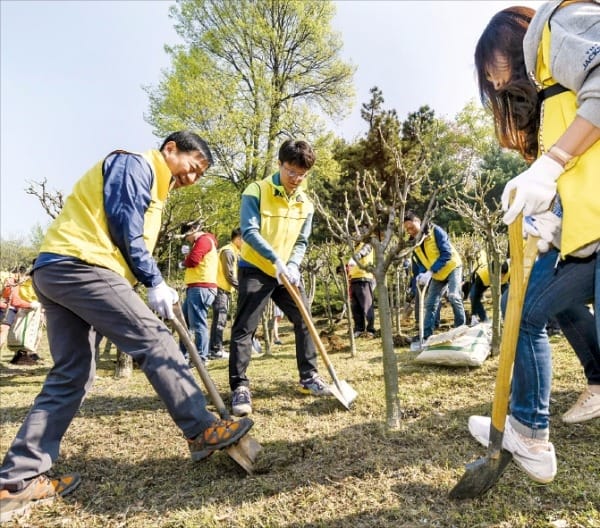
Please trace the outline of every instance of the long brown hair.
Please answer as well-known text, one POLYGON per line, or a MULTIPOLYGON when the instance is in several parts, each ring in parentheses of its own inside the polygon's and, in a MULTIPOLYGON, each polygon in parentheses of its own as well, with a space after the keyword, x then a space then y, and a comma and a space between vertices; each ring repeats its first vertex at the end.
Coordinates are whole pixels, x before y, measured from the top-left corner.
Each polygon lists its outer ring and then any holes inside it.
POLYGON ((483 105, 489 108, 493 114, 496 133, 501 146, 518 151, 528 161, 532 161, 537 157, 538 151, 539 110, 538 97, 536 89, 526 72, 523 49, 523 40, 535 11, 531 8, 515 6, 503 10, 494 15, 480 37, 475 50, 475 63, 478 80, 480 97, 483 105), (491 82, 487 80, 486 70, 497 61, 497 54, 509 60, 511 71, 510 81, 502 89, 496 90, 491 82))

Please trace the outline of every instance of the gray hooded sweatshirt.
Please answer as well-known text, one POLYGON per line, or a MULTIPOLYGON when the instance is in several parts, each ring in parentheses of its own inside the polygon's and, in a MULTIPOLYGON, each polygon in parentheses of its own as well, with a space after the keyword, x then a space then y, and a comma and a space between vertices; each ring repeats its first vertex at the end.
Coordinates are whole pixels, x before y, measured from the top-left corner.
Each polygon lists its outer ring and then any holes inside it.
POLYGON ((600 128, 600 0, 573 3, 560 8, 552 15, 556 7, 560 5, 562 0, 552 0, 539 8, 532 20, 524 39, 524 53, 527 72, 539 88, 540 84, 535 75, 538 50, 544 27, 550 15, 551 45, 550 49, 551 61, 550 67, 554 80, 577 94, 578 115, 600 128))

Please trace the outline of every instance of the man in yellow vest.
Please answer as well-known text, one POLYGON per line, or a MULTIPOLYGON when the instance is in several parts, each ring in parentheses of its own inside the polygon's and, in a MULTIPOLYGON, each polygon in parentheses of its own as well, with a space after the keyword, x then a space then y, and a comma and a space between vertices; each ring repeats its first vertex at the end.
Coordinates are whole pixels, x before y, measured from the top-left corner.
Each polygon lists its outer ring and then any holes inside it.
POLYGON ((242 194, 241 215, 242 244, 238 270, 239 292, 236 315, 232 330, 229 364, 229 378, 232 395, 232 411, 235 416, 243 416, 252 412, 252 404, 249 382, 246 372, 250 362, 252 350, 252 338, 269 299, 273 299, 294 325, 297 365, 300 376, 299 390, 304 393, 321 396, 330 394, 329 388, 318 375, 316 350, 298 307, 280 280, 281 275, 285 275, 291 284, 298 286, 303 299, 307 303, 301 282, 299 269, 307 247, 312 225, 314 206, 300 186, 315 162, 315 155, 311 146, 305 141, 289 139, 282 144, 279 151, 279 171, 263 180, 251 183, 242 194))
POLYGON ((373 286, 374 276, 366 267, 373 264, 373 253, 371 245, 361 243, 356 247, 356 251, 349 263, 348 273, 350 282, 350 292, 351 306, 354 325, 354 337, 362 336, 372 338, 375 334, 374 321, 373 286))
POLYGON ((217 285, 217 293, 213 305, 213 316, 211 328, 209 359, 225 359, 230 356, 223 348, 223 333, 226 326, 230 303, 231 291, 238 288, 237 269, 238 258, 242 242, 241 233, 241 229, 238 227, 231 231, 230 242, 219 250, 218 254, 217 285))
POLYGON ((220 420, 206 409, 206 401, 167 326, 152 312, 151 307, 162 317, 173 318, 173 306, 178 294, 165 283, 152 253, 161 225, 162 210, 169 191, 196 183, 213 162, 207 143, 193 132, 181 131, 169 135, 159 149, 139 154, 119 150, 111 153, 92 167, 75 185, 62 210, 48 230, 33 270, 34 290, 46 313, 49 347, 54 363, 39 394, 4 459, 0 471, 0 523, 26 512, 34 504, 44 503, 75 490, 81 478, 75 473, 50 478, 45 475, 59 455, 60 442, 95 379, 95 336, 98 331, 137 362, 164 403, 170 415, 185 436, 193 459, 200 460, 240 440, 253 426, 252 420, 220 420), (139 280, 147 289, 149 307, 132 287, 139 280))
POLYGON ((426 339, 433 334, 437 309, 441 300, 441 294, 446 284, 448 288, 448 298, 453 310, 455 327, 465 324, 465 315, 461 285, 462 285, 462 261, 457 251, 452 245, 446 232, 440 227, 434 224, 422 226, 420 218, 413 211, 406 211, 404 219, 404 228, 411 238, 417 242, 415 247, 414 254, 426 271, 418 275, 416 280, 421 285, 429 285, 424 308, 424 338, 426 339))
MULTIPOLYGON (((201 230, 201 223, 196 222, 189 225, 183 225, 182 230, 185 240, 192 246, 183 246, 182 250, 185 255, 182 265, 185 270, 184 279, 186 286, 186 296, 183 305, 183 311, 190 331, 194 334, 195 344, 200 357, 204 363, 208 363, 209 342, 208 312, 214 301, 217 291, 217 271, 218 265, 217 242, 213 234, 201 230)), ((183 343, 179 344, 187 360, 188 356, 183 343)))

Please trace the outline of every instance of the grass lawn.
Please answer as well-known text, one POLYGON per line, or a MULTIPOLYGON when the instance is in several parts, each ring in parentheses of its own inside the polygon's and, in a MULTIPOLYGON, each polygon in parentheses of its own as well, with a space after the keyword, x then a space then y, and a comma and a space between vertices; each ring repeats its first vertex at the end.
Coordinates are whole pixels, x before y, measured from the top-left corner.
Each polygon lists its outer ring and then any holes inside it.
MULTIPOLYGON (((586 384, 581 367, 562 337, 553 337, 554 369, 551 436, 558 455, 558 475, 552 484, 544 486, 532 482, 512 463, 494 488, 481 498, 467 501, 451 501, 447 494, 464 472, 464 465, 486 453, 469 435, 466 423, 470 414, 490 414, 498 357, 488 359, 481 368, 429 367, 415 364, 409 348, 398 348, 400 394, 405 416, 400 430, 387 432, 380 340, 358 340, 358 355, 352 359, 345 349, 330 355, 339 377, 348 381, 360 394, 349 413, 335 399, 304 396, 296 391, 297 378, 292 330, 286 323, 281 326, 282 346, 274 346, 274 355, 253 359, 249 371, 254 401, 254 436, 264 447, 255 475, 248 476, 223 452, 200 463, 191 462, 185 441, 140 370, 135 368, 132 379, 113 379, 114 356, 101 358, 95 384, 63 440, 54 472, 78 471, 83 477, 81 486, 71 495, 33 510, 27 517, 5 526, 106 528, 277 527, 295 528, 322 527, 343 528, 366 527, 600 527, 600 418, 580 425, 564 425, 559 418, 575 401, 586 384)), ((51 362, 44 338, 40 350, 45 360, 42 366, 19 367, 8 364, 13 353, 3 350, 0 356, 0 449, 4 454, 38 391, 51 362)), ((221 360, 209 364, 209 371, 228 404, 227 361, 221 360)), ((340 328, 339 337, 344 340, 345 328, 340 328)), ((320 373, 329 379, 324 365, 320 373)))

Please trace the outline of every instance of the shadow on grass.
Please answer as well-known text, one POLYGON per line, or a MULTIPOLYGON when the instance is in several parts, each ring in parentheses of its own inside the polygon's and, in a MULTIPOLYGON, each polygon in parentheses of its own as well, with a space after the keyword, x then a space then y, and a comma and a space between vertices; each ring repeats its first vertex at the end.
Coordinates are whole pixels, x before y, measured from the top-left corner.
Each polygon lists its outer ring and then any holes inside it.
MULTIPOLYGON (((197 463, 181 457, 147 458, 142 452, 140 461, 126 462, 117 458, 100 458, 87 451, 60 461, 56 471, 79 471, 84 478, 81 488, 65 501, 79 501, 90 514, 116 516, 124 513, 135 503, 137 508, 154 510, 159 514, 223 503, 235 507, 280 496, 294 496, 299 488, 317 488, 325 498, 328 494, 350 493, 357 482, 376 481, 382 472, 396 480, 391 490, 395 503, 386 503, 359 514, 344 516, 344 512, 322 524, 285 523, 286 528, 316 526, 338 527, 357 526, 386 526, 394 520, 419 523, 425 506, 430 519, 437 514, 441 519, 451 512, 458 515, 495 503, 501 505, 514 493, 521 495, 534 494, 537 506, 552 505, 553 509, 590 507, 584 496, 574 503, 565 502, 559 482, 544 487, 533 484, 512 464, 495 487, 483 497, 470 501, 451 501, 447 494, 464 472, 464 464, 485 455, 485 449, 470 438, 466 426, 466 416, 482 410, 478 408, 468 408, 436 418, 430 415, 419 419, 407 419, 399 431, 387 432, 380 422, 367 422, 347 427, 330 434, 315 435, 298 441, 281 441, 261 442, 264 449, 257 463, 255 475, 248 476, 223 452, 216 453, 207 460, 197 463), (438 479, 448 467, 454 468, 456 480, 450 483, 438 479)), ((598 439, 592 434, 577 436, 578 450, 583 453, 592 451, 598 439)), ((557 436, 562 443, 566 431, 558 427, 557 436)), ((326 405, 319 400, 307 405, 326 405)))

